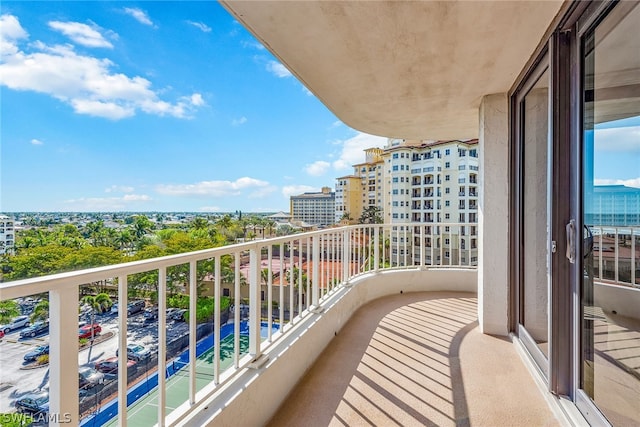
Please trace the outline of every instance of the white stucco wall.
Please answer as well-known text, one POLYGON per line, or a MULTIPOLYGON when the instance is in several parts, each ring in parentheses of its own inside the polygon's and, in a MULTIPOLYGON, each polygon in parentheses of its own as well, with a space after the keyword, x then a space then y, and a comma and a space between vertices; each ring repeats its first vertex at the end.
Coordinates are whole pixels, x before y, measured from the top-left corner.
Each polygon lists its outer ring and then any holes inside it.
POLYGON ((480 328, 483 333, 501 335, 507 335, 509 331, 508 320, 509 293, 508 278, 508 263, 509 185, 508 106, 506 94, 486 95, 481 102, 480 113, 479 153, 480 157, 479 212, 478 293, 478 315, 480 328))
POLYGON ((468 269, 448 269, 415 269, 388 271, 364 275, 354 280, 349 287, 341 288, 324 303, 325 312, 317 314, 309 313, 285 336, 265 350, 270 360, 260 369, 244 369, 231 381, 223 386, 199 406, 194 417, 178 425, 201 426, 207 425, 226 426, 261 426, 270 419, 303 375, 308 370, 330 341, 342 328, 359 307, 375 299, 400 292, 441 291, 475 292, 477 285, 477 271, 468 269))

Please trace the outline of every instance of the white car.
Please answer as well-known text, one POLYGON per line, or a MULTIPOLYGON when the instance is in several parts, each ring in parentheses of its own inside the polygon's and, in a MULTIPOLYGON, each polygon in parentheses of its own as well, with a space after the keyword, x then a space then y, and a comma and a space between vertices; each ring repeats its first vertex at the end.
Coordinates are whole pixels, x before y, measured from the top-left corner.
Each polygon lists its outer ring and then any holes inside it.
POLYGON ((21 328, 29 325, 29 317, 27 316, 19 316, 15 318, 11 321, 11 322, 5 325, 1 325, 0 328, 5 334, 7 334, 13 330, 21 328))

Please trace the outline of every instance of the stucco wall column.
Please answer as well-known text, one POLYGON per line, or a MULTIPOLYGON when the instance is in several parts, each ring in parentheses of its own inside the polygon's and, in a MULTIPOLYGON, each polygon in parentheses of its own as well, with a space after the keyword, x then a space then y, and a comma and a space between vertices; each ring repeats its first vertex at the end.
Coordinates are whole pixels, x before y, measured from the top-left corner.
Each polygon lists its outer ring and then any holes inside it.
POLYGON ((508 257, 509 185, 508 106, 506 94, 493 94, 483 97, 479 113, 479 156, 480 166, 479 170, 480 188, 478 217, 479 233, 478 272, 478 316, 480 329, 484 334, 507 335, 509 331, 508 320, 509 289, 508 282, 508 257))

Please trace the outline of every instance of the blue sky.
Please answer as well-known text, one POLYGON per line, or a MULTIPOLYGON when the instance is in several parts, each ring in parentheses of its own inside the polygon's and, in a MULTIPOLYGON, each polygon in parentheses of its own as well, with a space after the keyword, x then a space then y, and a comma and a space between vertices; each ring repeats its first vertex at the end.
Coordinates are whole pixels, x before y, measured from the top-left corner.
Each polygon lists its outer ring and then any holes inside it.
POLYGON ((359 133, 345 126, 216 2, 20 2, 2 1, 0 16, 0 96, 1 188, 0 211, 269 211, 288 210, 290 195, 334 185, 334 178, 351 172, 350 165, 364 160, 363 148, 385 145, 387 139, 359 133))

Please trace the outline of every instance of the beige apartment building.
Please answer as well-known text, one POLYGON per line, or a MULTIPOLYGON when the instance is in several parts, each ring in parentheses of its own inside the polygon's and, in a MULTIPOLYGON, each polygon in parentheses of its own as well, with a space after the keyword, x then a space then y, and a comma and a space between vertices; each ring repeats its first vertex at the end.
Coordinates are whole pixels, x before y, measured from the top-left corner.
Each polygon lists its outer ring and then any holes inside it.
POLYGON ((384 150, 380 148, 370 148, 365 150, 365 162, 353 165, 354 170, 353 174, 336 178, 335 193, 335 222, 338 223, 352 224, 356 223, 362 214, 365 208, 372 206, 376 206, 382 209, 383 204, 383 200, 385 196, 384 189, 384 163, 383 156, 384 150))

